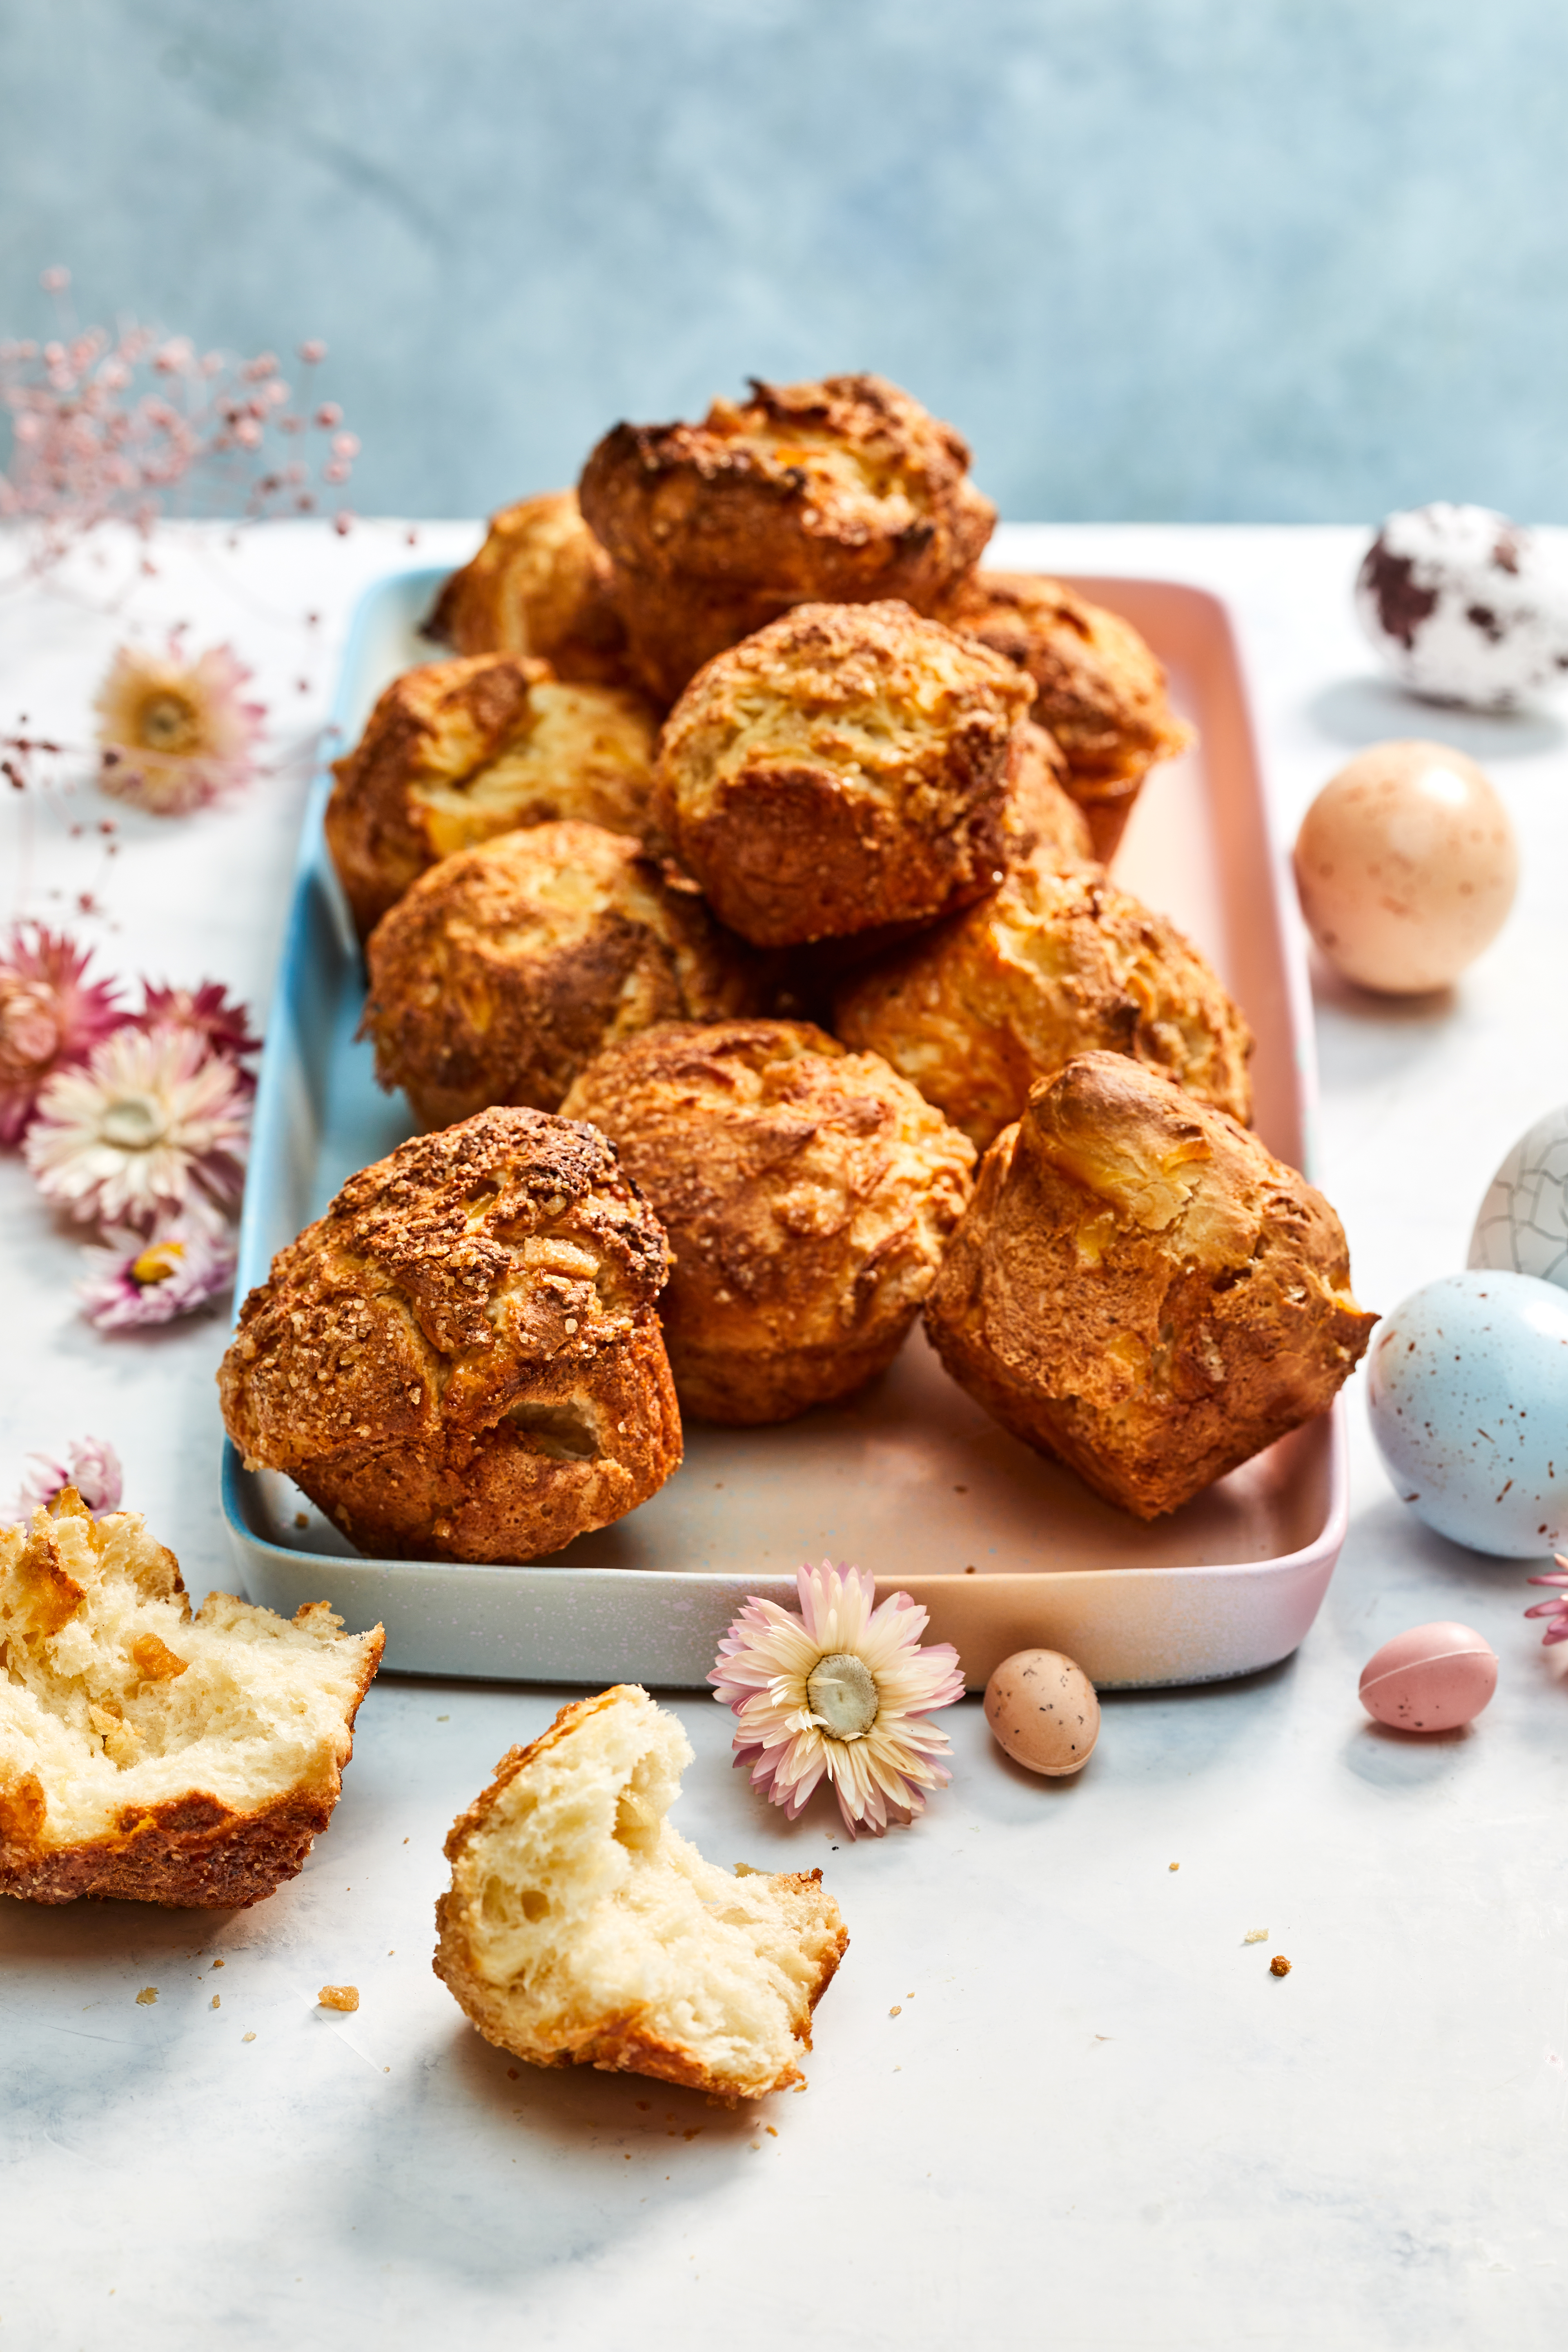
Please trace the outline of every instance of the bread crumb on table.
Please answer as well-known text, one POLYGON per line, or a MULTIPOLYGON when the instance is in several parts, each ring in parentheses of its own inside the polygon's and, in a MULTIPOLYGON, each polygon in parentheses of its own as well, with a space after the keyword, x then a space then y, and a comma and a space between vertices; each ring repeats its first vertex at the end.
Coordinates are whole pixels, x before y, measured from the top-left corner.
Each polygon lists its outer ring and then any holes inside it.
POLYGON ((210 2009, 216 2011, 220 2007, 220 1996, 216 1993, 212 1996, 209 2005, 210 2009))
POLYGON ((247 2043, 252 2042, 256 2040, 257 2036, 254 2031, 248 2031, 242 2037, 242 2042, 247 2043))
POLYGON ((1253 1928, 1245 1932, 1243 1939, 1244 1945, 1252 1945, 1268 1940, 1268 1930, 1264 1928, 1253 1928))
POLYGON ((321 1988, 318 1998, 321 2007, 339 2011, 349 2012, 358 2011, 360 1998, 358 1988, 353 1985, 325 1985, 321 1988))
POLYGON ((148 1986, 138 1992, 135 1998, 137 2005, 146 2006, 154 2004, 158 1998, 157 1987, 148 1986))
POLYGON ((1269 1971, 1275 1978, 1282 1978, 1290 1973, 1292 1964, 1284 1955, 1276 1953, 1269 1962, 1269 1971))

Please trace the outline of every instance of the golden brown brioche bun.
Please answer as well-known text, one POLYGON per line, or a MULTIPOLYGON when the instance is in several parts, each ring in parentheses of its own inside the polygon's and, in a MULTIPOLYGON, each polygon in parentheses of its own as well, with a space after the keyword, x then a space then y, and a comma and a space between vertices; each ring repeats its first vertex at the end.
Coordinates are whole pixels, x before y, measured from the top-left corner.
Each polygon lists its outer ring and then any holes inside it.
POLYGON ((611 593, 611 567, 608 558, 583 520, 575 491, 563 490, 526 499, 492 515, 479 552, 445 583, 424 633, 462 656, 500 651, 545 660, 558 677, 570 682, 623 686, 630 683, 624 658, 624 630, 611 593))
POLYGON ((677 1263, 661 1309, 678 1391, 687 1412, 732 1425, 776 1422, 849 1394, 890 1363, 934 1277, 944 1247, 968 1196, 973 1149, 875 1055, 853 1055, 807 1023, 759 1021, 660 1027, 611 1049, 586 1068, 566 1099, 567 1113, 600 1127, 669 1232, 677 1263))
POLYGON ((1028 683, 1009 665, 900 603, 803 605, 710 662, 681 696, 660 737, 656 814, 682 865, 696 877, 722 922, 761 946, 778 947, 936 918, 995 886, 1005 861, 1011 737, 1029 701, 1028 683))
POLYGON ((321 1218, 274 1258, 268 1280, 249 1294, 218 1378, 226 1426, 247 1463, 286 1472, 366 1553, 484 1561, 526 1561, 623 1516, 663 1485, 681 1460, 680 1423, 654 1303, 669 1266, 664 1234, 597 1132, 529 1108, 493 1108, 439 1134, 413 1139, 350 1180, 321 1218))
POLYGON ((640 836, 647 830, 656 720, 643 698, 617 688, 558 681, 543 663, 509 654, 490 654, 420 666, 394 680, 376 703, 358 746, 333 765, 336 781, 324 818, 328 846, 363 939, 424 872, 441 858, 519 827, 572 818, 640 836))
POLYGON ((637 840, 568 820, 513 832, 445 859, 424 875, 383 919, 367 944, 370 986, 363 1026, 374 1041, 378 1080, 387 1089, 402 1087, 423 1127, 448 1126, 492 1104, 524 1104, 553 1112, 583 1066, 608 1045, 662 1021, 714 1019, 761 1010, 770 994, 765 960, 718 929, 690 881, 647 856, 637 840))
POLYGON ((941 616, 1026 673, 1036 689, 1032 717, 1053 735, 1068 761, 1067 788, 1084 811, 1093 834, 1096 855, 1106 863, 1112 857, 1149 768, 1191 747, 1194 731, 1170 709, 1163 668, 1138 631, 1121 615, 1087 601, 1057 581, 1035 575, 978 571, 960 584, 941 608, 941 616))
POLYGON ((960 436, 896 386, 875 375, 858 373, 780 387, 753 380, 749 401, 716 401, 701 425, 618 425, 593 450, 579 485, 583 513, 611 558, 634 670, 650 694, 670 703, 705 661, 800 603, 901 600, 928 612, 978 559, 994 523, 994 510, 968 480, 969 450, 960 436))
POLYGON ((950 1373, 1016 1437, 1069 1464, 1098 1493, 1145 1520, 1171 1511, 1283 1434, 1324 1411, 1363 1352, 1374 1320, 1352 1297, 1345 1236, 1331 1204, 1238 1124, 1123 1055, 1094 1052, 1035 1087, 1021 1121, 999 1135, 983 1161, 973 1198, 926 1307, 927 1328, 950 1373))
POLYGON ((1106 881, 1099 869, 1055 873, 1047 852, 1015 864, 1000 890, 852 977, 837 993, 832 1025, 847 1045, 880 1054, 983 1150, 1023 1112, 1032 1087, 1081 1054, 1110 1049, 1163 1070, 1191 1094, 1246 1122, 1250 1117, 1250 1028, 1204 957, 1167 919, 1106 881))

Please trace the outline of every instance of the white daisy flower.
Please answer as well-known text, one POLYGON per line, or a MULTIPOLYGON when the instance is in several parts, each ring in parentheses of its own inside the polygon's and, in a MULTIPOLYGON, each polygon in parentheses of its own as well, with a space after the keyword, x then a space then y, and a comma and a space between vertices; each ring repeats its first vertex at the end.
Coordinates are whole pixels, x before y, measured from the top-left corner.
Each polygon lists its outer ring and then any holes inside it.
POLYGON ((240 1078, 230 1061, 209 1053, 200 1034, 159 1026, 146 1033, 126 1026, 98 1045, 87 1068, 59 1071, 44 1088, 24 1145, 26 1159, 45 1197, 79 1221, 148 1227, 162 1214, 175 1214, 204 1196, 225 1208, 237 1200, 242 1182, 250 1108, 240 1078))
POLYGON ((852 1567, 838 1571, 826 1562, 819 1571, 802 1567, 796 1578, 802 1610, 798 1616, 764 1599, 750 1598, 720 1645, 719 1661, 707 1678, 736 1715, 735 1763, 753 1762, 752 1783, 795 1819, 823 1778, 829 1780, 851 1837, 862 1827, 881 1835, 891 1818, 906 1824, 924 1807, 925 1790, 947 1785, 951 1774, 936 1759, 950 1752, 951 1742, 923 1718, 963 1696, 963 1681, 957 1652, 951 1643, 920 1648, 929 1612, 902 1591, 873 1610, 875 1579, 852 1567))

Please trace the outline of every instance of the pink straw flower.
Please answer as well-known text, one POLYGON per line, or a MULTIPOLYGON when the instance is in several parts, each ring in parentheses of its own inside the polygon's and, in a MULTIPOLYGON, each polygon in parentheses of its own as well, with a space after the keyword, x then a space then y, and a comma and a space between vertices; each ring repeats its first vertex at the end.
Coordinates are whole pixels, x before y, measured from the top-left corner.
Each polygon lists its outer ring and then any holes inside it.
POLYGON ((1542 1637, 1544 1645, 1552 1645, 1568 1640, 1568 1559, 1561 1555, 1553 1555, 1559 1573, 1532 1576, 1527 1581, 1536 1585, 1560 1588, 1557 1597, 1531 1606, 1523 1613, 1530 1619, 1546 1618, 1552 1621, 1542 1637))
POLYGON ((186 1031, 125 1027, 97 1046, 88 1070, 59 1072, 45 1088, 24 1145, 26 1161, 46 1198, 79 1220, 150 1228, 160 1213, 177 1214, 203 1197, 226 1209, 239 1198, 250 1108, 234 1066, 224 1058, 207 1055, 200 1037, 186 1031))
POLYGON ((64 1463, 38 1453, 26 1457, 32 1466, 23 1480, 15 1508, 17 1518, 26 1520, 37 1508, 47 1508, 68 1485, 75 1487, 87 1509, 99 1516, 119 1509, 122 1492, 122 1470, 117 1453, 109 1442, 88 1436, 68 1445, 64 1463))
POLYGON ((16 1148, 33 1118, 41 1089, 58 1070, 85 1064, 97 1045, 129 1017, 114 1003, 115 983, 84 979, 91 951, 79 950, 69 938, 30 923, 16 925, 0 952, 0 1147, 16 1148))
POLYGON ((946 1785, 952 1775, 934 1759, 951 1752, 949 1738, 923 1718, 963 1696, 963 1682, 957 1653, 951 1643, 920 1647, 929 1612, 900 1591, 873 1611, 876 1580, 852 1566, 838 1571, 826 1562, 819 1570, 798 1570, 799 1615, 757 1597, 749 1599, 720 1645, 718 1663, 707 1678, 738 1718, 733 1745, 736 1766, 752 1763, 752 1782, 794 1820, 825 1776, 831 1784, 851 1838, 863 1827, 879 1836, 892 1819, 906 1824, 924 1808, 925 1790, 946 1785))
POLYGON ((244 785, 253 774, 255 746, 266 707, 241 699, 241 689, 252 675, 226 646, 215 646, 190 661, 174 637, 164 656, 123 646, 118 650, 95 699, 101 751, 100 785, 104 791, 162 815, 184 814, 244 785))
POLYGON ((195 990, 155 985, 142 981, 142 1009, 135 1017, 137 1025, 148 1032, 157 1027, 185 1031, 201 1037, 207 1052, 232 1063, 245 1092, 255 1092, 255 1076, 243 1067, 244 1059, 259 1052, 262 1041, 249 1032, 249 1008, 229 999, 224 983, 207 981, 195 990))
POLYGON ((226 1232, 199 1218, 186 1217, 156 1228, 151 1236, 122 1227, 109 1231, 105 1246, 90 1246, 83 1254, 93 1272, 77 1287, 86 1318, 99 1330, 112 1331, 158 1325, 194 1312, 217 1299, 232 1286, 237 1263, 236 1246, 226 1232))

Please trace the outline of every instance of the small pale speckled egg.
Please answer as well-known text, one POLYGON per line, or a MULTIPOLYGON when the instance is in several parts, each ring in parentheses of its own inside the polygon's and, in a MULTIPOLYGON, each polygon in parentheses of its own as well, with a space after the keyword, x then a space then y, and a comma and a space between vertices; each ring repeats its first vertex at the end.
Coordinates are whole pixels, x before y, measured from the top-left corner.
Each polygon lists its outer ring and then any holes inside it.
POLYGON ((1376 1721, 1402 1730, 1436 1733, 1467 1725, 1486 1707, 1495 1692, 1499 1661, 1483 1636, 1458 1622, 1438 1622, 1411 1629, 1384 1644, 1363 1668, 1359 1687, 1362 1703, 1376 1721))
POLYGON ((1522 1136, 1501 1163, 1484 1194, 1472 1235, 1468 1262, 1470 1267, 1497 1267, 1530 1275, 1568 1288, 1568 1104, 1547 1113, 1522 1136))
POLYGON ((1535 1557, 1568 1545, 1568 1292, 1531 1276, 1500 1270, 1472 1270, 1435 1281, 1408 1297, 1381 1324, 1369 1354, 1368 1402, 1373 1434, 1398 1493, 1438 1533, 1483 1552, 1508 1558, 1535 1557))
POLYGON ((1045 1776, 1060 1777, 1077 1773, 1088 1760, 1099 1736, 1100 1709, 1093 1684, 1073 1660, 1049 1649, 1032 1649, 1014 1654, 996 1666, 986 1685, 984 1706, 991 1733, 1007 1754, 1026 1769, 1045 1776))
POLYGON ((1508 812, 1483 771, 1464 753, 1440 743, 1415 740, 1385 742, 1361 753, 1325 785, 1303 819, 1293 854, 1298 888, 1307 925, 1323 955, 1352 982, 1381 992, 1414 995, 1448 985, 1486 948, 1500 928, 1513 902, 1518 875, 1518 848, 1508 812))

